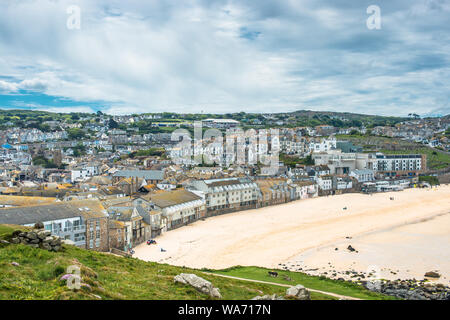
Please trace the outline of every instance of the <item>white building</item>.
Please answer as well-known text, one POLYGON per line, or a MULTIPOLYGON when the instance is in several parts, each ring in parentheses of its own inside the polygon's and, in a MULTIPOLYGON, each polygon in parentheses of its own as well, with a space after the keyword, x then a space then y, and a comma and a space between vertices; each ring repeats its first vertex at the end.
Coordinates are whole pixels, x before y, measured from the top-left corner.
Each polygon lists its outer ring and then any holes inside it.
POLYGON ((424 170, 426 167, 425 155, 416 154, 404 155, 385 155, 381 153, 377 153, 375 159, 373 163, 373 170, 380 172, 390 173, 393 175, 404 172, 415 172, 424 170))
POLYGON ((326 175, 322 176, 320 176, 317 178, 317 182, 318 184, 320 189, 325 191, 332 190, 333 185, 333 181, 332 176, 326 175))
POLYGON ((333 136, 332 138, 326 139, 322 139, 318 141, 314 141, 314 140, 309 143, 309 151, 312 153, 326 152, 328 151, 336 148, 336 140, 333 136))
POLYGON ((216 128, 229 128, 236 127, 240 124, 239 121, 238 121, 231 119, 207 119, 202 121, 202 124, 207 127, 216 128))
POLYGON ((201 191, 205 194, 206 205, 208 212, 224 209, 236 209, 243 207, 256 205, 259 193, 258 185, 247 178, 226 178, 224 179, 214 179, 193 181, 190 183, 190 187, 196 190, 201 191))
POLYGON ((352 171, 351 171, 349 175, 350 176, 354 177, 359 183, 375 181, 374 171, 369 169, 363 169, 361 170, 357 169, 352 171))

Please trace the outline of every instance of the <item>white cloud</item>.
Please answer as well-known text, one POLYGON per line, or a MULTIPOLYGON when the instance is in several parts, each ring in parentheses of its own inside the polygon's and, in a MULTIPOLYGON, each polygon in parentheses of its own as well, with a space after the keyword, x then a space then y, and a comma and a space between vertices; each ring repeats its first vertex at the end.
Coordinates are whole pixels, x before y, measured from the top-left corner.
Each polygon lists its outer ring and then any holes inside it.
POLYGON ((448 6, 420 6, 420 1, 400 1, 382 6, 383 30, 369 31, 366 27, 366 7, 358 3, 338 5, 331 1, 209 1, 195 0, 179 2, 155 1, 79 0, 75 3, 81 8, 81 30, 66 29, 67 8, 73 1, 32 0, 0 2, 0 76, 9 77, 16 80, 0 80, 0 92, 9 93, 22 89, 41 92, 82 102, 106 101, 106 111, 117 113, 164 111, 194 112, 267 111, 286 111, 304 108, 389 114, 407 113, 406 107, 425 112, 438 108, 449 108, 447 87, 429 79, 450 78, 449 62, 448 27, 441 20, 448 6), (436 53, 442 55, 444 63, 440 67, 428 70, 425 77, 414 74, 414 55, 417 51, 423 54, 436 53), (424 21, 434 21, 432 31, 418 28, 424 21), (253 39, 242 34, 242 29, 259 35, 253 39), (415 97, 408 98, 407 92, 414 92, 415 97), (436 39, 434 31, 440 32, 440 38, 436 39), (407 17, 412 14, 415 18, 413 22, 407 17), (430 95, 436 97, 430 100, 425 98, 430 95))
POLYGON ((0 80, 0 93, 8 93, 15 92, 18 90, 18 86, 16 83, 0 80))

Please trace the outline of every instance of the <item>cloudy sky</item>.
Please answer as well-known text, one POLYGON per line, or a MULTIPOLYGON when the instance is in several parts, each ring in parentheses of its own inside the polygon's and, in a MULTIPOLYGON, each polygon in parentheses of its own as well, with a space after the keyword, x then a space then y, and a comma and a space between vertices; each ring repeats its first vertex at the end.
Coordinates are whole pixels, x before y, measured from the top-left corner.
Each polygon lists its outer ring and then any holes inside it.
POLYGON ((341 111, 386 115, 406 115, 413 112, 423 115, 450 114, 450 0, 226 0, 60 0, 0 0, 0 107, 47 110, 62 112, 99 110, 115 114, 168 111, 179 112, 277 112, 303 109, 341 111), (366 13, 371 4, 381 9, 381 29, 368 29, 366 21, 373 13, 366 13), (80 9, 80 28, 77 29, 76 10, 69 9, 74 5, 80 9))

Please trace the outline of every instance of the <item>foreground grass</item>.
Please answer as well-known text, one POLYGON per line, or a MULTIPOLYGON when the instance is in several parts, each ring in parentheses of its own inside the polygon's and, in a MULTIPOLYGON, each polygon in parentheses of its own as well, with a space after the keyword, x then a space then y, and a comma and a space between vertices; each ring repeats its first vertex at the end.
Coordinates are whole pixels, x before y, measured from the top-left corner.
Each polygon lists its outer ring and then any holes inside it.
MULTIPOLYGON (((207 275, 198 270, 149 262, 81 249, 73 246, 64 246, 64 250, 57 253, 29 247, 24 245, 0 244, 0 300, 11 299, 139 299, 188 299, 211 299, 206 295, 198 292, 190 286, 174 283, 173 276, 182 273, 194 273, 212 282, 212 284, 220 289, 223 299, 250 299, 258 295, 271 294, 284 295, 286 288, 276 286, 229 279, 207 275), (60 277, 66 273, 67 267, 77 265, 81 270, 81 277, 83 285, 80 290, 72 290, 68 288, 65 281, 59 281, 60 277), (15 266, 11 263, 19 263, 15 266)), ((0 239, 8 239, 13 231, 23 227, 0 225, 0 239)), ((326 295, 313 294, 312 299, 334 299, 326 295)))
MULTIPOLYGON (((73 246, 64 246, 63 251, 55 253, 22 245, 0 244, 0 300, 11 299, 130 299, 172 300, 211 299, 206 295, 198 292, 190 286, 173 283, 174 276, 181 273, 193 273, 207 280, 220 289, 223 299, 236 299, 247 300, 259 295, 272 294, 285 295, 286 287, 224 278, 205 274, 200 270, 142 261, 137 259, 120 257, 114 255, 81 249, 73 246), (82 286, 80 290, 70 290, 65 282, 58 279, 66 272, 67 268, 73 265, 80 266, 81 272, 82 286), (19 265, 12 265, 13 261, 19 265)), ((366 299, 379 299, 387 297, 372 293, 354 284, 329 280, 322 280, 299 273, 279 271, 279 278, 267 278, 267 269, 252 267, 238 267, 225 270, 212 272, 257 280, 262 280, 293 285, 299 284, 316 289, 366 299), (283 280, 282 275, 288 275, 293 281, 283 280)), ((24 227, 0 225, 0 239, 8 239, 13 231, 24 227)), ((311 299, 316 300, 333 300, 337 298, 324 294, 311 292, 311 299)))
POLYGON ((1 225, 0 223, 0 239, 10 240, 9 239, 11 238, 13 230, 20 230, 25 231, 30 229, 30 228, 22 226, 12 225, 1 225))
POLYGON ((238 266, 222 270, 210 270, 210 272, 219 274, 232 276, 249 279, 259 280, 291 285, 300 284, 308 288, 324 291, 362 299, 377 300, 394 300, 394 297, 376 293, 368 290, 358 284, 344 281, 339 281, 317 276, 310 276, 304 273, 281 270, 274 270, 278 272, 278 277, 275 278, 268 275, 268 271, 274 271, 273 269, 269 269, 258 267, 247 267, 238 266), (288 277, 292 280, 290 281, 285 279, 288 277))
POLYGON ((131 258, 118 257, 113 255, 85 250, 70 246, 66 246, 63 252, 56 253, 21 245, 9 245, 0 247, 0 299, 130 299, 210 299, 207 295, 202 294, 189 286, 174 283, 173 277, 180 273, 194 273, 212 282, 214 286, 218 287, 224 299, 250 299, 258 295, 267 294, 284 294, 285 288, 268 285, 244 282, 204 275, 198 270, 146 262, 131 258), (71 265, 77 265, 81 267, 81 273, 82 283, 89 284, 78 290, 71 290, 67 287, 66 282, 58 280, 71 265), (14 266, 11 262, 17 262, 20 266, 14 266))

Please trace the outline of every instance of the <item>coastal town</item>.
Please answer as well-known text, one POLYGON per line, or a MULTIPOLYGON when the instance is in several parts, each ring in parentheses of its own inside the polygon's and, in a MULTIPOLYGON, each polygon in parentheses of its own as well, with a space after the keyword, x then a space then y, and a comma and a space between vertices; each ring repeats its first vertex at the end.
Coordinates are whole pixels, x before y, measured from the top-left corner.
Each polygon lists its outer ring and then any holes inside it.
MULTIPOLYGON (((201 115, 176 114, 168 113, 114 116, 99 112, 91 114, 59 114, 5 110, 1 112, 0 145, 0 224, 31 226, 42 222, 46 230, 70 243, 82 248, 128 256, 133 253, 136 246, 149 241, 157 241, 162 234, 209 217, 319 197, 351 193, 369 194, 415 188, 430 188, 435 185, 450 182, 450 117, 421 118, 413 114, 405 118, 376 118, 356 120, 352 114, 301 113, 257 114, 201 115), (173 139, 173 132, 178 129, 193 131, 197 122, 204 128, 234 134, 241 128, 258 132, 268 128, 277 128, 277 138, 270 138, 263 144, 252 145, 251 137, 244 137, 242 143, 245 152, 251 148, 268 153, 276 147, 277 157, 276 170, 269 170, 262 163, 215 161, 211 163, 200 163, 192 161, 177 161, 180 150, 177 139, 173 139), (315 125, 296 126, 302 119, 315 125)), ((217 159, 233 159, 233 152, 222 146, 214 150, 217 159)), ((199 147, 201 153, 211 146, 209 137, 199 147)))
POLYGON ((110 310, 146 310, 176 319, 276 318, 302 316, 309 307, 312 315, 355 313, 355 303, 334 303, 332 308, 321 308, 307 301, 367 300, 383 302, 399 309, 399 315, 416 314, 422 304, 409 301, 432 300, 444 307, 450 299, 450 37, 449 28, 450 0, 367 1, 293 0, 285 1, 193 0, 185 1, 43 0, 0 0, 0 301, 16 315, 36 317, 36 300, 53 301, 51 311, 61 307, 63 315, 77 303, 92 304, 101 317, 110 310))

